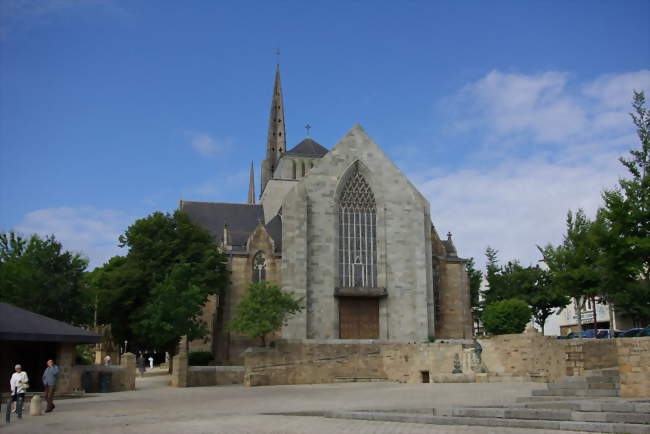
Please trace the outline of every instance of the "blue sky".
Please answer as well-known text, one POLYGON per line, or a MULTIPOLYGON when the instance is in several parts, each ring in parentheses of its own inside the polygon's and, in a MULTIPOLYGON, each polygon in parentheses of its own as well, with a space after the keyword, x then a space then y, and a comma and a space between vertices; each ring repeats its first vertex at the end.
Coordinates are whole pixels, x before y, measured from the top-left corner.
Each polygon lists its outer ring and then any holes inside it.
POLYGON ((551 1, 261 2, 74 0, 5 0, 0 3, 0 229, 54 234, 70 249, 84 252, 95 266, 118 252, 116 237, 135 219, 157 210, 173 211, 180 199, 237 202, 246 200, 248 167, 253 159, 257 171, 264 151, 277 47, 280 55, 289 147, 305 138, 304 124, 312 124, 311 136, 329 149, 358 122, 430 200, 434 223, 441 234, 452 231, 460 254, 480 259, 487 244, 499 249, 504 259, 538 260, 535 245, 560 241, 567 209, 582 207, 592 214, 600 203, 600 191, 624 173, 616 159, 638 143, 628 116, 633 89, 650 91, 650 1, 551 1))

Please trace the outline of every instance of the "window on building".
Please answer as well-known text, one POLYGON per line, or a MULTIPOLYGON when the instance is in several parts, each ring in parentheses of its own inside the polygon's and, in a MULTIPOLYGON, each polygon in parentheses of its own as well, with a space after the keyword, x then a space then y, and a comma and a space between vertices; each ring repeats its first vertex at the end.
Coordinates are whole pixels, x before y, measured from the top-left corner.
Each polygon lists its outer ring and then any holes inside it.
POLYGON ((339 287, 375 287, 377 277, 376 264, 377 260, 376 245, 376 209, 374 195, 367 181, 355 166, 340 195, 338 212, 339 216, 339 287))
POLYGON ((258 283, 266 279, 266 260, 264 255, 261 251, 257 252, 253 259, 252 281, 255 283, 258 283))

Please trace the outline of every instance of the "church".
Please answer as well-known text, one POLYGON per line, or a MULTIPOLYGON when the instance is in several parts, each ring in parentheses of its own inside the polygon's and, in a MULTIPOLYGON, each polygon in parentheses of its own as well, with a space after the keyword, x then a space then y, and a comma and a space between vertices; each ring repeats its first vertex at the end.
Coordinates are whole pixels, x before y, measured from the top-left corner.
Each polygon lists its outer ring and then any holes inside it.
POLYGON ((266 280, 304 300, 305 308, 291 319, 275 338, 291 340, 348 343, 352 340, 371 339, 377 342, 426 342, 436 339, 468 339, 472 337, 469 285, 465 259, 459 258, 450 233, 441 240, 431 219, 429 202, 358 124, 329 150, 309 137, 287 150, 282 84, 278 65, 275 75, 266 147, 266 157, 261 164, 261 193, 257 202, 252 163, 247 203, 202 202, 181 200, 180 207, 195 222, 209 230, 228 258, 231 283, 222 297, 212 297, 205 306, 203 316, 211 331, 206 339, 190 342, 190 349, 211 351, 219 364, 241 364, 241 354, 247 347, 259 345, 252 338, 229 333, 227 326, 237 304, 251 282, 266 280))

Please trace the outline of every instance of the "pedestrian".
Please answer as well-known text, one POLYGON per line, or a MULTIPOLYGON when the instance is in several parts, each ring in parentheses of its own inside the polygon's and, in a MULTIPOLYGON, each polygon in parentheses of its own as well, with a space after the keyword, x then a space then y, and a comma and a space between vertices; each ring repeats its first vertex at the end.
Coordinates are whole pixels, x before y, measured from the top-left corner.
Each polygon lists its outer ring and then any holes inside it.
POLYGON ((110 355, 107 354, 104 359, 104 364, 107 366, 109 366, 111 361, 111 359, 110 355))
POLYGON ((12 408, 11 412, 16 413, 17 402, 20 398, 24 403, 25 393, 29 386, 27 373, 23 371, 21 365, 18 363, 15 367, 15 371, 12 375, 10 379, 11 394, 12 400, 12 408))
POLYGON ((151 356, 149 356, 148 361, 149 361, 149 365, 150 369, 153 369, 154 365, 154 358, 151 356))
POLYGON ((53 400, 54 395, 57 383, 58 376, 59 372, 59 367, 55 364, 54 360, 51 359, 47 361, 47 367, 44 372, 42 378, 43 384, 45 388, 45 398, 47 402, 47 407, 45 411, 47 413, 51 412, 55 407, 53 400))
POLYGON ((141 352, 139 354, 136 360, 136 364, 141 377, 145 376, 144 375, 145 369, 145 359, 141 352))

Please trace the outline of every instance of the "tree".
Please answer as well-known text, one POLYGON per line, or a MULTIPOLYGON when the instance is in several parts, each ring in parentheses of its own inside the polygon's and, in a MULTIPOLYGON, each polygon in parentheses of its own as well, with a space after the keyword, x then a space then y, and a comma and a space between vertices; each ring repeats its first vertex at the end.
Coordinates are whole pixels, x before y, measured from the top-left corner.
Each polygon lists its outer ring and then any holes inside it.
POLYGON ((484 310, 482 317, 483 324, 487 332, 494 334, 499 334, 522 333, 531 317, 531 311, 527 304, 523 301, 518 299, 509 299, 500 301, 487 305, 484 310))
POLYGON ((179 319, 178 315, 199 312, 210 294, 221 293, 227 285, 228 279, 225 256, 221 252, 209 232, 191 221, 185 213, 177 211, 173 214, 156 212, 133 223, 119 238, 120 246, 128 248, 127 256, 111 258, 108 263, 92 272, 87 279, 99 300, 99 322, 111 324, 112 334, 119 343, 128 340, 130 347, 152 347, 154 338, 159 345, 165 342, 170 352, 174 350, 176 342, 188 329, 193 337, 201 337, 202 329, 192 322, 194 318, 179 319), (157 314, 156 309, 160 308, 169 314, 172 309, 168 304, 174 287, 188 296, 186 300, 177 297, 178 311, 171 312, 174 318, 168 321, 157 314), (150 334, 157 323, 163 329, 154 337, 145 335, 143 328, 150 334), (170 323, 180 326, 173 332, 169 330, 170 323), (180 278, 186 278, 186 282, 181 282, 180 278))
POLYGON ((526 302, 530 306, 535 323, 539 325, 543 335, 546 321, 550 315, 557 311, 557 312, 568 305, 571 299, 553 284, 551 272, 543 269, 537 266, 530 266, 519 270, 520 293, 519 298, 526 302))
POLYGON ((202 308, 210 294, 215 292, 210 288, 193 284, 193 267, 189 263, 175 264, 165 279, 154 287, 150 295, 150 299, 142 310, 142 319, 137 323, 136 336, 142 341, 146 341, 155 348, 172 349, 178 341, 180 336, 187 335, 188 341, 204 337, 207 332, 207 326, 201 318, 202 308))
POLYGON ((26 239, 14 232, 0 233, 0 300, 61 321, 79 325, 88 325, 91 320, 89 301, 85 296, 83 276, 88 262, 78 254, 66 251, 53 235, 42 238, 35 234, 26 239))
POLYGON ((616 304, 617 309, 631 316, 637 325, 650 320, 650 112, 645 106, 646 101, 643 92, 634 92, 633 105, 634 111, 631 115, 641 143, 641 150, 630 150, 630 159, 620 158, 621 163, 626 167, 630 175, 628 179, 619 179, 618 188, 603 191, 604 206, 599 213, 607 229, 601 232, 599 237, 604 251, 602 265, 606 272, 605 276, 608 293, 607 298, 616 304))
POLYGON ((480 298, 480 288, 482 280, 482 274, 481 270, 475 269, 475 265, 474 258, 470 258, 466 265, 466 269, 468 274, 469 282, 470 295, 470 299, 472 314, 474 318, 479 318, 481 313, 480 298))
MULTIPOLYGON (((602 219, 591 222, 580 208, 574 215, 570 210, 567 216, 567 229, 562 244, 556 247, 549 245, 539 249, 552 274, 553 282, 562 293, 574 299, 579 326, 582 331, 582 310, 587 300, 591 300, 595 307, 596 297, 605 292, 605 273, 602 267, 602 257, 603 253, 598 234, 603 232, 602 219)), ((594 318, 594 328, 598 327, 594 318)))
POLYGON ((249 284, 247 291, 236 308, 235 315, 229 324, 229 330, 256 338, 260 338, 262 345, 266 346, 266 336, 280 329, 287 321, 290 316, 302 310, 301 299, 294 299, 293 295, 282 291, 278 286, 264 281, 249 284))

